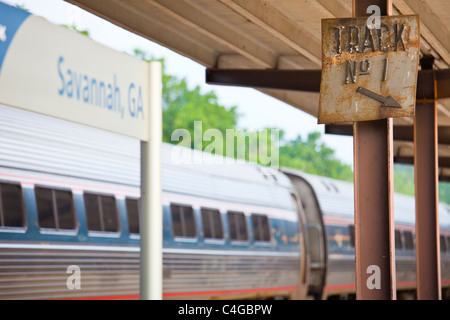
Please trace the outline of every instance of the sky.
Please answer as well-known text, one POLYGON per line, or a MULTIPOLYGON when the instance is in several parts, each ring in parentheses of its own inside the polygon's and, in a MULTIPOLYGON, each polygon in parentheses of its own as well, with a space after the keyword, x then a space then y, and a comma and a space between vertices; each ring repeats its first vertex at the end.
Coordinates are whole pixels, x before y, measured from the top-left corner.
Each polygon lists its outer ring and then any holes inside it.
POLYGON ((246 88, 209 85, 205 83, 205 67, 195 62, 149 40, 127 31, 79 8, 61 0, 0 0, 11 5, 21 5, 27 9, 33 14, 43 17, 55 24, 76 25, 78 29, 89 31, 89 35, 96 41, 121 52, 131 53, 137 48, 149 53, 154 58, 165 58, 166 73, 182 78, 186 78, 189 87, 193 88, 198 85, 202 88, 202 92, 214 91, 218 97, 218 102, 226 107, 238 106, 239 120, 238 127, 250 130, 259 130, 267 127, 285 130, 285 138, 293 139, 300 135, 305 139, 309 132, 318 131, 323 133, 323 141, 330 147, 336 151, 336 157, 345 163, 353 166, 353 138, 349 137, 324 134, 324 125, 317 125, 317 119, 287 104, 251 88, 246 88))

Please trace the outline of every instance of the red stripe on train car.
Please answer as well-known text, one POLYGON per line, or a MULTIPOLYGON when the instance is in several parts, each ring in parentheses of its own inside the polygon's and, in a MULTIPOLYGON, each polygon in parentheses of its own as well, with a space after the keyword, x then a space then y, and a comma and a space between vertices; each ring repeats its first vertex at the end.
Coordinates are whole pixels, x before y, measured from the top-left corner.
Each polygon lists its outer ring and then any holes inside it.
MULTIPOLYGON (((251 289, 229 290, 209 291, 189 292, 185 292, 167 293, 163 294, 163 297, 171 297, 194 296, 222 295, 242 294, 249 293, 264 292, 287 291, 297 290, 299 286, 292 286, 290 287, 261 288, 251 289)), ((64 300, 124 300, 139 299, 140 295, 120 295, 116 296, 104 296, 92 297, 70 298, 64 300)))
POLYGON ((325 291, 335 290, 348 289, 355 289, 356 287, 356 285, 354 284, 346 284, 344 285, 339 285, 329 286, 325 286, 325 291))
MULTIPOLYGON (((343 285, 326 286, 325 288, 325 291, 337 290, 348 289, 356 289, 356 285, 354 284, 345 284, 343 285)), ((414 286, 418 285, 416 281, 400 281, 396 283, 397 287, 414 286)), ((444 279, 446 280, 441 280, 441 283, 444 284, 450 284, 450 280, 444 279)))
POLYGON ((192 296, 215 295, 226 295, 246 293, 266 292, 281 291, 290 291, 295 290, 299 287, 295 286, 291 286, 293 287, 287 287, 265 288, 250 289, 232 290, 209 291, 198 292, 174 293, 169 293, 163 294, 163 297, 167 297, 188 296, 192 296))

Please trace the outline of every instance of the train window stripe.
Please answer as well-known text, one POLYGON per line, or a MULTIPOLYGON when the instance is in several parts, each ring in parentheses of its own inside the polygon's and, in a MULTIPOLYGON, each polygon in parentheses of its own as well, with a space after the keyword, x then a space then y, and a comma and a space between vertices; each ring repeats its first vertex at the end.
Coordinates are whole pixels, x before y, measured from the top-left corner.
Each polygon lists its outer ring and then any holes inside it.
MULTIPOLYGON (((82 251, 96 251, 119 252, 133 252, 139 254, 140 250, 140 246, 127 246, 105 245, 94 245, 90 244, 84 245, 76 244, 45 244, 15 243, 0 243, 0 249, 20 249, 43 250, 47 250, 82 251)), ((171 248, 163 247, 163 254, 191 254, 206 255, 229 256, 240 256, 263 257, 280 257, 296 259, 300 257, 299 251, 259 251, 237 250, 207 249, 203 249, 171 248)))

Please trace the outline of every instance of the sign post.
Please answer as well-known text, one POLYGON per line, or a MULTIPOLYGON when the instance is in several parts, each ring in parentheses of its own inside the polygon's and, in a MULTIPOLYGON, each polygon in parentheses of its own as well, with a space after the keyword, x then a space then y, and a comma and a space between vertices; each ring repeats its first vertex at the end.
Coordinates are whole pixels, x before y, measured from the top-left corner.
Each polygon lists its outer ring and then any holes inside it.
POLYGON ((396 299, 395 257, 393 194, 393 117, 410 117, 414 115, 418 66, 420 33, 418 16, 399 16, 391 17, 392 7, 391 0, 353 0, 353 18, 322 20, 323 65, 318 123, 353 122, 354 148, 355 226, 356 288, 357 299, 363 300, 396 299), (371 8, 378 9, 378 15, 371 16, 371 8))
POLYGON ((162 166, 161 162, 162 134, 162 70, 160 62, 150 62, 149 65, 150 92, 149 97, 149 105, 150 109, 148 122, 149 130, 149 141, 141 141, 141 202, 140 225, 141 268, 140 287, 140 298, 143 300, 158 300, 162 299, 162 246, 163 231, 162 210, 162 201, 161 178, 162 166))

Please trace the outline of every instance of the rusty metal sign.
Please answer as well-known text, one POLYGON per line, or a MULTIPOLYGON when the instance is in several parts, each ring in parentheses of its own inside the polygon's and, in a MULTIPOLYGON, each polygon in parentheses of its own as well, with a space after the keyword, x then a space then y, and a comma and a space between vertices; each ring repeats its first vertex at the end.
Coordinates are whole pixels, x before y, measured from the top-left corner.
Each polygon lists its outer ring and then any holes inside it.
POLYGON ((368 18, 322 19, 322 48, 323 60, 318 123, 324 124, 373 120, 395 117, 414 117, 420 41, 420 22, 418 14, 406 16, 392 16, 380 17, 379 30, 368 24, 368 18))

